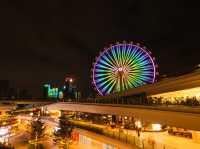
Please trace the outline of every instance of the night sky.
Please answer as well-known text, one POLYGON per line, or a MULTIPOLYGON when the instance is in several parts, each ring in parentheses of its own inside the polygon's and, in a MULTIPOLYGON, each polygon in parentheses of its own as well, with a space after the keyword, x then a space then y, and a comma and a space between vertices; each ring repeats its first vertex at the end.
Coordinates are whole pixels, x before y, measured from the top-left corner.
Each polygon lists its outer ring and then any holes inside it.
POLYGON ((65 76, 71 75, 76 78, 76 82, 81 90, 85 93, 92 89, 90 82, 90 71, 95 58, 103 47, 113 42, 125 40, 139 42, 146 46, 154 55, 159 66, 159 70, 160 74, 173 74, 177 72, 185 71, 200 63, 199 32, 200 22, 198 9, 198 5, 189 1, 185 2, 182 0, 170 0, 166 1, 160 0, 125 0, 121 1, 113 0, 93 0, 87 1, 75 0, 71 1, 67 0, 6 0, 0 2, 0 35, 1 39, 0 46, 0 81, 5 79, 15 81, 17 86, 21 88, 26 88, 35 96, 39 96, 41 92, 41 83, 49 81, 56 83, 63 83, 65 76))

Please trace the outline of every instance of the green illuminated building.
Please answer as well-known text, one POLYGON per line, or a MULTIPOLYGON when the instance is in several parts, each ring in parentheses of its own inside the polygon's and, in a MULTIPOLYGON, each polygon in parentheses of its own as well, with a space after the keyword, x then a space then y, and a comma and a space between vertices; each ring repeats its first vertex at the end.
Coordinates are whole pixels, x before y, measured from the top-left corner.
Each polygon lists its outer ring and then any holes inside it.
POLYGON ((61 94, 58 88, 52 88, 50 84, 44 84, 44 93, 43 94, 45 98, 49 98, 58 99, 59 98, 59 94, 61 94))

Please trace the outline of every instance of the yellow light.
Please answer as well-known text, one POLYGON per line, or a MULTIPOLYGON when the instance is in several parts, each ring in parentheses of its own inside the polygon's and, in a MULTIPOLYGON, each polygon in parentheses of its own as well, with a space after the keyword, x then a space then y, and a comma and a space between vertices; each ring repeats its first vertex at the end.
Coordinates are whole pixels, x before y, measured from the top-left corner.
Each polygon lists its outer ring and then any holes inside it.
POLYGON ((142 126, 141 121, 136 121, 135 124, 137 128, 141 128, 142 126))
POLYGON ((187 97, 194 97, 194 96, 198 98, 200 98, 199 95, 200 97, 200 87, 198 87, 194 88, 188 89, 176 91, 163 93, 150 96, 153 97, 158 97, 169 98, 182 97, 186 98, 187 97))
POLYGON ((17 121, 19 122, 17 123, 21 123, 21 120, 19 118, 17 121))
POLYGON ((118 67, 118 71, 123 71, 123 68, 121 66, 119 69, 118 67))
POLYGON ((160 131, 161 129, 161 125, 159 124, 152 124, 152 130, 156 131, 160 131))

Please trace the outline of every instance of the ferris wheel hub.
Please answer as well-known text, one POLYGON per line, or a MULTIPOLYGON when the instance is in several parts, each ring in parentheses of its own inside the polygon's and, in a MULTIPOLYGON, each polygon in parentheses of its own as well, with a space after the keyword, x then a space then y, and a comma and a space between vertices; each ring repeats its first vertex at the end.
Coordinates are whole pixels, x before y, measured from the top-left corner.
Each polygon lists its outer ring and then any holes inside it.
POLYGON ((122 72, 123 70, 122 66, 121 68, 120 66, 118 69, 119 72, 122 72))

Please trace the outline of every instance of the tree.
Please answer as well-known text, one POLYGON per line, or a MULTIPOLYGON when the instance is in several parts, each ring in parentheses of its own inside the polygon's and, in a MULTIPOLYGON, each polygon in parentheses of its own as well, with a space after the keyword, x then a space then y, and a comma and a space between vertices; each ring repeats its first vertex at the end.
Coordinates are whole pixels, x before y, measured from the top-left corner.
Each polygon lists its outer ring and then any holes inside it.
POLYGON ((59 128, 57 132, 54 132, 54 134, 56 137, 60 137, 62 144, 65 144, 66 146, 66 148, 68 148, 70 140, 71 135, 73 128, 73 126, 69 120, 69 118, 66 118, 63 114, 59 119, 59 128))
POLYGON ((59 118, 59 129, 56 134, 58 136, 62 138, 70 138, 73 127, 69 120, 69 118, 64 118, 66 117, 62 116, 59 118))
POLYGON ((44 136, 45 127, 43 121, 42 123, 40 118, 35 118, 37 119, 33 119, 31 123, 31 139, 35 139, 36 141, 44 136))

